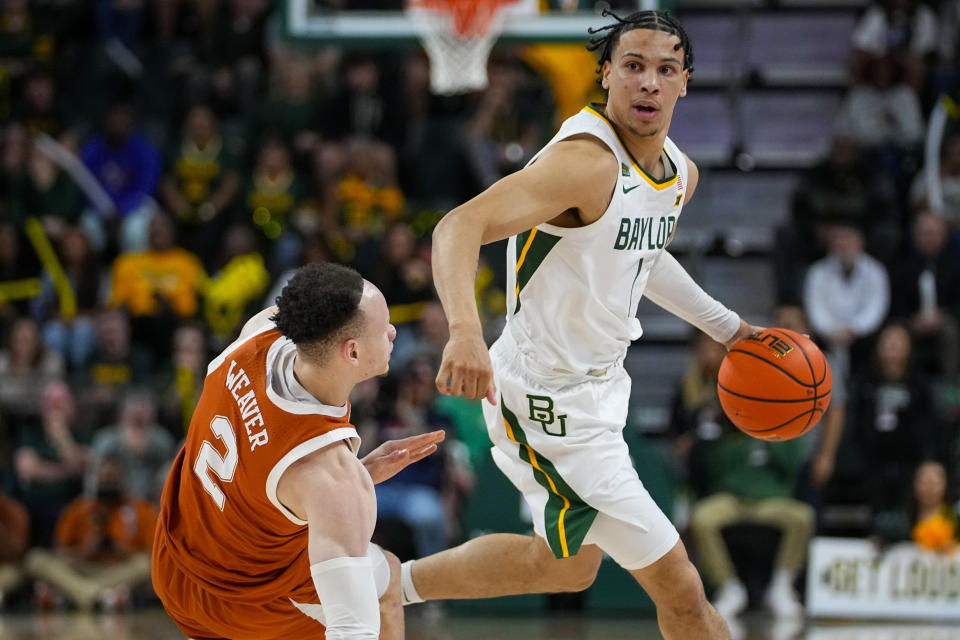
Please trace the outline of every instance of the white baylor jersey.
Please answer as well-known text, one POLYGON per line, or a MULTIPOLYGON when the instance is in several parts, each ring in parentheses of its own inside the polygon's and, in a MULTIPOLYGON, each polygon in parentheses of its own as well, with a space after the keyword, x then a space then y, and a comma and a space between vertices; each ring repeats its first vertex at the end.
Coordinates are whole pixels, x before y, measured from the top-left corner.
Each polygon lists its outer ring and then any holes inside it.
POLYGON ((548 147, 574 135, 589 134, 603 141, 619 160, 620 173, 610 204, 600 219, 584 227, 566 228, 544 223, 509 239, 508 248, 507 328, 526 355, 550 371, 595 375, 622 359, 629 344, 643 333, 635 313, 652 268, 671 237, 682 208, 687 180, 686 158, 668 137, 664 143, 663 158, 666 179, 657 182, 638 165, 599 106, 592 104, 564 122, 558 133, 530 162, 534 162, 548 147))

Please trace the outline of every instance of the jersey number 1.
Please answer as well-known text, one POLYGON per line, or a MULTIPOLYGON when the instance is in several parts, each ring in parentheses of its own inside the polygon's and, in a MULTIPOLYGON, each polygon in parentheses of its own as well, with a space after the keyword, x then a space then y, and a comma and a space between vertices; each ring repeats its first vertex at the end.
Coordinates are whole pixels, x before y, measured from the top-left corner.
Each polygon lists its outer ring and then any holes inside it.
POLYGON ((222 482, 232 482, 239 461, 236 437, 231 423, 228 418, 218 415, 209 423, 212 433, 226 445, 226 456, 222 456, 210 441, 204 440, 194 465, 194 473, 199 477, 203 487, 222 512, 225 502, 225 496, 223 492, 207 471, 212 471, 222 482))

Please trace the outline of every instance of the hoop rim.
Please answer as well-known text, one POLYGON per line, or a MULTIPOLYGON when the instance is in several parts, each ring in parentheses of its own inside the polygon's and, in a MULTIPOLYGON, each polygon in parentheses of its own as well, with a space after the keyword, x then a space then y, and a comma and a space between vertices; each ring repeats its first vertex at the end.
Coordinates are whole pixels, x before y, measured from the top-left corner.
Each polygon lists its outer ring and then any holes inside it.
POLYGON ((454 33, 461 38, 481 38, 486 36, 494 22, 495 17, 501 10, 510 5, 514 4, 519 0, 407 0, 407 9, 425 10, 437 13, 450 15, 454 33))

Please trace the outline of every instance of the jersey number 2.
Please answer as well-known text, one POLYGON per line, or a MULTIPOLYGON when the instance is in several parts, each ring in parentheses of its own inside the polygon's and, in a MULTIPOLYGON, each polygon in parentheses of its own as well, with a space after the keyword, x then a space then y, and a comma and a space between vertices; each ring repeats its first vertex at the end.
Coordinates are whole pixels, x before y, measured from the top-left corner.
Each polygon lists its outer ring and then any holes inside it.
POLYGON ((222 482, 232 482, 239 461, 236 437, 231 423, 228 418, 218 415, 210 422, 210 428, 214 435, 223 442, 226 447, 226 456, 222 456, 210 441, 204 440, 194 465, 194 473, 199 477, 203 487, 222 512, 225 504, 225 496, 223 492, 207 471, 212 471, 222 482))

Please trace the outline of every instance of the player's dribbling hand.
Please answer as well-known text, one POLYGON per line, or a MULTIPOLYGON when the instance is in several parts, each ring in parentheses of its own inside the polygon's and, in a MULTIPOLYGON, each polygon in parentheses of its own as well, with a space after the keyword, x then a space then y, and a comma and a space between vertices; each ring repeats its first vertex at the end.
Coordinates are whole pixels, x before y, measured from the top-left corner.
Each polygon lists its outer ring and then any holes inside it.
POLYGON ((496 404, 496 393, 490 356, 482 336, 478 335, 452 336, 445 347, 440 368, 436 380, 436 386, 440 393, 451 396, 463 396, 470 399, 486 398, 491 404, 496 404))
POLYGON ((409 465, 422 459, 436 451, 439 443, 445 439, 445 432, 440 430, 430 432, 397 440, 391 440, 384 443, 365 456, 361 462, 367 470, 375 484, 385 481, 409 465))
POLYGON ((741 319, 740 326, 738 330, 731 339, 724 343, 724 345, 728 351, 736 344, 742 340, 762 332, 764 328, 751 325, 741 319))

